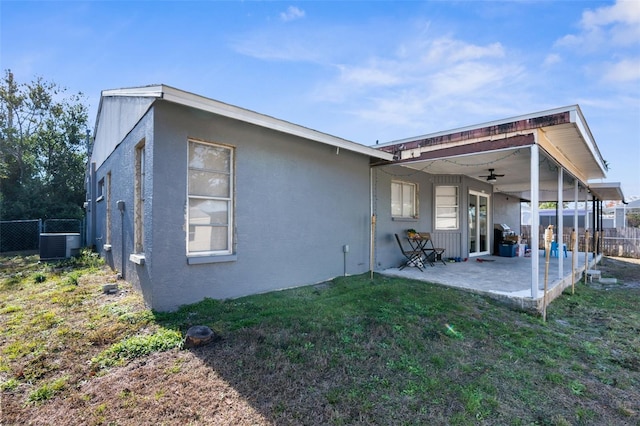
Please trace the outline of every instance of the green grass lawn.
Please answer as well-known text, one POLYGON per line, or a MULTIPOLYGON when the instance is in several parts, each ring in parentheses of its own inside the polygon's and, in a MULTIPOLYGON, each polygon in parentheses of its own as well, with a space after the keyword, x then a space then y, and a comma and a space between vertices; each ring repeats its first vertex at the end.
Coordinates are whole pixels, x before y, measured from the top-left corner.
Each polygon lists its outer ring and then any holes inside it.
POLYGON ((640 289, 632 288, 596 289, 580 283, 575 294, 564 294, 549 306, 546 324, 538 316, 515 311, 491 299, 459 290, 397 278, 359 276, 339 278, 325 284, 224 301, 207 300, 172 313, 152 313, 143 308, 133 292, 115 302, 106 298, 96 305, 102 281, 87 279, 95 270, 82 265, 71 271, 56 274, 43 270, 5 274, 0 309, 3 332, 0 370, 4 401, 8 403, 3 424, 19 424, 26 414, 65 409, 88 424, 134 424, 143 418, 156 423, 213 424, 194 407, 187 414, 183 407, 210 390, 212 380, 221 380, 255 412, 253 417, 239 416, 235 424, 416 424, 500 424, 515 425, 640 424, 640 289), (114 400, 85 390, 94 381, 105 380, 111 375, 134 381, 134 361, 142 371, 155 355, 167 366, 156 382, 138 390, 132 383, 125 392, 111 390, 114 400), (216 343, 188 351, 175 349, 179 336, 193 325, 207 325, 222 337, 216 343), (197 362, 205 369, 189 377, 189 389, 172 394, 169 390, 189 373, 181 364, 197 362), (34 302, 39 306, 38 314, 25 308, 34 302), (77 368, 66 366, 59 358, 70 359, 77 368))

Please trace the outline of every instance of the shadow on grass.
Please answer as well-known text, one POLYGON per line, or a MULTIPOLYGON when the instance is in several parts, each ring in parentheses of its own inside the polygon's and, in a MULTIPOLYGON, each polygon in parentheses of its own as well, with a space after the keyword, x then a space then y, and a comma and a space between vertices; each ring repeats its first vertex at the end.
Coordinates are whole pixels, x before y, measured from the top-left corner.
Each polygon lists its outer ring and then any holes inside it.
POLYGON ((451 345, 454 352, 459 350, 460 343, 457 337, 447 337, 446 319, 438 316, 456 309, 455 297, 445 295, 448 291, 442 289, 438 300, 426 301, 430 296, 424 284, 378 277, 374 282, 362 276, 315 286, 222 302, 209 300, 173 314, 157 316, 161 324, 186 330, 190 325, 206 324, 222 336, 222 341, 191 351, 235 388, 266 418, 275 423, 323 424, 392 423, 399 420, 413 422, 437 418, 446 418, 465 408, 443 404, 438 410, 426 410, 424 396, 430 393, 446 393, 447 385, 439 382, 429 372, 434 368, 441 368, 445 362, 437 356, 434 360, 425 347, 451 345))
MULTIPOLYGON (((527 424, 553 417, 556 425, 578 418, 608 423, 626 421, 640 409, 638 402, 616 407, 601 404, 603 398, 624 398, 627 402, 639 395, 637 391, 625 393, 624 387, 638 385, 639 374, 613 371, 599 382, 593 383, 586 372, 603 362, 592 347, 591 355, 585 355, 583 341, 568 337, 564 319, 550 327, 541 323, 540 318, 506 309, 493 300, 451 289, 407 280, 378 277, 372 282, 364 275, 315 286, 226 301, 207 300, 172 314, 156 314, 160 325, 184 330, 193 325, 207 325, 223 337, 219 342, 191 351, 209 368, 225 380, 263 417, 274 424, 475 424, 479 422, 510 424, 527 424), (615 379, 623 386, 613 388, 605 381, 615 379)), ((569 314, 572 304, 566 301, 560 315, 569 314)))

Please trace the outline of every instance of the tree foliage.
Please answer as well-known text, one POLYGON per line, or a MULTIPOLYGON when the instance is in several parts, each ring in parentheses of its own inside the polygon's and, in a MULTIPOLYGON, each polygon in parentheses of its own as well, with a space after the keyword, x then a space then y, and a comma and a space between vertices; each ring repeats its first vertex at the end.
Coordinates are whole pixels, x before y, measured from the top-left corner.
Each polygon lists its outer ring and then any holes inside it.
MULTIPOLYGON (((542 202, 540 203, 539 204, 539 209, 557 209, 558 202, 542 202)), ((569 208, 568 207, 568 202, 563 202, 563 209, 569 208)))
POLYGON ((627 213, 627 226, 630 227, 636 228, 640 228, 640 213, 627 213))
POLYGON ((83 104, 83 93, 67 95, 66 90, 54 83, 38 78, 30 83, 17 83, 8 69, 0 82, 0 217, 4 220, 45 218, 81 218, 83 214, 82 206, 85 198, 84 183, 84 174, 87 155, 85 130, 88 122, 87 106, 83 104))

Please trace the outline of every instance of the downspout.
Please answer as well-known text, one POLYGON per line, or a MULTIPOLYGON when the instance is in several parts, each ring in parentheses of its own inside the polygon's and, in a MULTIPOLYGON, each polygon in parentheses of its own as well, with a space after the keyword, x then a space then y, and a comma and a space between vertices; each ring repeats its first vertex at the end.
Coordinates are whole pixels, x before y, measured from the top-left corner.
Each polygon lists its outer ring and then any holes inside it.
POLYGON ((374 187, 373 183, 374 175, 374 169, 370 164, 370 221, 371 219, 370 228, 370 279, 373 279, 374 274, 375 262, 375 234, 376 218, 374 212, 374 187))
POLYGON ((121 279, 125 279, 125 266, 126 268, 125 259, 125 234, 124 221, 125 201, 121 200, 116 201, 117 207, 121 214, 121 271, 120 276, 121 274, 121 279))
POLYGON ((90 203, 90 230, 89 239, 91 247, 95 245, 96 225, 96 196, 97 192, 96 171, 96 163, 92 162, 90 166, 90 194, 91 198, 90 203))

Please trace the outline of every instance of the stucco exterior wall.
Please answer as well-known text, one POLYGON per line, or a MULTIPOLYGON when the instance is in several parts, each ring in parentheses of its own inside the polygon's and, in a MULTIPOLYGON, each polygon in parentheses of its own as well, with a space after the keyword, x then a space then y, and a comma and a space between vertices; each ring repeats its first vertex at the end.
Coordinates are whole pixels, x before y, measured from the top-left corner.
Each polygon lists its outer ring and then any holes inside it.
MULTIPOLYGON (((365 273, 369 267, 369 157, 241 122, 165 102, 158 102, 99 169, 97 180, 112 170, 112 202, 123 198, 127 206, 122 224, 116 207, 112 205, 112 251, 105 256, 111 265, 120 270, 122 230, 125 236, 125 278, 142 289, 147 303, 156 310, 173 310, 181 305, 199 301, 205 298, 229 298, 323 281, 340 275, 365 273), (189 138, 232 146, 235 150, 235 198, 234 261, 189 264, 186 253, 187 159, 189 138), (146 155, 144 265, 136 265, 127 259, 133 250, 133 213, 135 146, 144 137, 146 142, 146 155), (343 250, 345 244, 349 246, 347 254, 343 250)), ((105 222, 103 212, 97 219, 100 228, 105 222)))
MULTIPOLYGON (((396 232, 401 238, 406 236, 406 230, 412 228, 422 232, 433 232, 433 176, 423 172, 398 166, 382 166, 373 168, 374 194, 373 205, 376 216, 375 247, 375 269, 380 270, 398 266, 405 259, 401 253, 394 236, 396 232), (417 219, 393 218, 391 210, 391 184, 394 180, 413 183, 417 184, 418 214, 417 219)), ((409 248, 405 240, 405 247, 409 248)))
MULTIPOLYGON (((430 232, 436 246, 445 248, 445 257, 460 257, 464 258, 469 256, 468 218, 469 190, 482 192, 490 196, 489 239, 493 238, 493 213, 492 205, 497 194, 492 194, 492 186, 479 180, 460 175, 434 175, 421 171, 395 166, 383 166, 374 169, 374 208, 377 216, 376 237, 376 256, 375 261, 376 269, 383 269, 398 266, 405 259, 402 255, 395 239, 394 234, 404 237, 406 229, 412 228, 422 232, 430 232), (445 230, 437 230, 435 226, 435 188, 439 185, 458 187, 459 229, 445 230), (400 219, 391 217, 391 182, 394 180, 416 183, 418 187, 419 214, 417 219, 400 219)), ((498 204, 501 210, 499 216, 510 218, 517 214, 519 228, 519 201, 515 206, 499 197, 498 204)), ((404 240, 405 248, 410 248, 404 240)))
POLYGON ((495 193, 493 196, 493 223, 491 227, 493 230, 493 224, 499 223, 508 225, 514 233, 519 234, 521 233, 521 211, 520 198, 499 193, 495 193))
MULTIPOLYGON (((153 115, 151 111, 144 116, 110 155, 105 159, 96 172, 96 182, 106 178, 107 174, 111 171, 111 179, 110 198, 105 193, 102 199, 95 203, 96 215, 95 246, 109 265, 142 292, 146 303, 153 307, 153 292, 149 285, 150 279, 147 272, 144 268, 129 261, 129 256, 134 250, 134 209, 135 153, 136 147, 141 141, 145 141, 146 168, 150 171, 153 167, 153 115), (104 249, 107 242, 107 203, 110 204, 111 223, 110 236, 110 250, 104 249), (120 212, 117 206, 117 201, 124 201, 124 212, 120 212)), ((151 173, 145 173, 145 214, 144 221, 146 225, 144 243, 145 248, 150 256, 152 249, 149 231, 151 231, 151 218, 153 214, 153 177, 151 173)))

